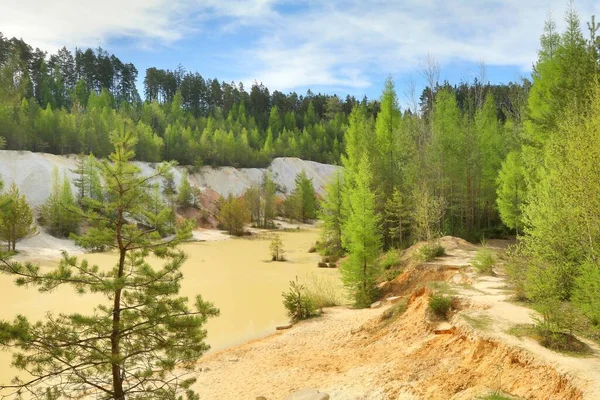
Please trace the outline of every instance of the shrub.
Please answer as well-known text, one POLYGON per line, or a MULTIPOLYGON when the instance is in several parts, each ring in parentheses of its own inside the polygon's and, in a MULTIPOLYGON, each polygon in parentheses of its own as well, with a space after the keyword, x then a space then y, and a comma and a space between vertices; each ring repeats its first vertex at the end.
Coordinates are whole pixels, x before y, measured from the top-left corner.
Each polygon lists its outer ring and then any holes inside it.
POLYGON ((287 309, 288 315, 294 323, 300 320, 307 319, 317 314, 317 309, 313 300, 308 294, 305 286, 300 284, 297 277, 295 281, 290 281, 290 287, 288 292, 281 293, 284 299, 283 303, 285 308, 287 309))
POLYGON ((285 261, 283 243, 280 236, 276 234, 277 235, 274 235, 272 240, 270 246, 271 257, 272 261, 285 261))
POLYGON ((445 255, 445 250, 443 246, 438 242, 436 243, 429 243, 420 248, 417 253, 417 257, 419 261, 426 262, 431 261, 437 257, 445 255))
POLYGON ((529 261, 523 251, 523 244, 518 244, 509 247, 506 252, 508 259, 506 265, 506 271, 509 283, 515 292, 515 296, 517 300, 528 300, 526 293, 526 278, 528 274, 528 267, 529 261))
POLYGON ((478 251, 473 261, 472 265, 476 268, 479 273, 493 275, 493 267, 496 261, 495 258, 494 253, 491 249, 487 247, 483 247, 482 249, 478 251))
POLYGON ((325 307, 341 306, 344 300, 339 283, 334 279, 320 274, 312 273, 303 279, 306 290, 306 294, 311 300, 314 305, 317 309, 321 309, 325 307))
POLYGON ((380 266, 382 269, 387 270, 391 268, 400 264, 400 258, 399 251, 395 249, 394 249, 387 251, 380 260, 380 266))
POLYGON ((451 307, 452 299, 449 297, 436 293, 431 296, 429 300, 429 306, 430 310, 434 313, 434 315, 440 318, 446 318, 446 316, 451 307))

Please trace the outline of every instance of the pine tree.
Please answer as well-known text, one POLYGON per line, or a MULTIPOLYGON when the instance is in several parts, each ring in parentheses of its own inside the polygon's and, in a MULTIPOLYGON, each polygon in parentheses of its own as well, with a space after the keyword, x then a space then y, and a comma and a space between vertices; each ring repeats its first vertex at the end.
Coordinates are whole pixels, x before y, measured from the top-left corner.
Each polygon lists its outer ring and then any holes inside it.
POLYGON ((268 173, 264 173, 262 182, 261 187, 261 211, 262 217, 261 228, 270 228, 273 224, 273 220, 275 217, 276 207, 275 200, 276 192, 277 188, 275 183, 271 177, 268 173))
POLYGON ((250 215, 243 198, 232 197, 234 196, 230 194, 226 199, 221 199, 219 216, 218 218, 224 229, 228 231, 231 235, 240 236, 244 234, 244 226, 250 219, 250 215))
POLYGON ((140 228, 136 221, 142 220, 148 205, 150 179, 163 177, 169 166, 158 166, 153 176, 142 176, 139 169, 131 162, 135 140, 130 132, 116 131, 112 137, 115 149, 109 160, 102 160, 99 171, 105 183, 106 201, 91 201, 86 217, 91 226, 85 235, 76 237, 76 242, 85 246, 104 246, 116 252, 117 259, 115 267, 101 268, 65 254, 59 266, 50 272, 31 264, 24 265, 2 260, 0 269, 4 274, 17 278, 16 284, 34 286, 44 293, 62 285, 72 286, 80 296, 90 292, 105 299, 91 314, 53 315, 40 322, 31 323, 21 316, 10 322, 1 322, 0 329, 4 344, 16 352, 15 365, 18 369, 28 371, 32 378, 17 378, 3 389, 14 389, 15 393, 30 393, 36 397, 67 398, 79 397, 83 393, 119 400, 155 398, 159 399, 198 398, 190 388, 195 380, 190 374, 196 366, 198 358, 209 348, 205 343, 206 333, 203 327, 208 318, 218 314, 218 310, 197 295, 194 302, 195 310, 190 309, 187 298, 178 296, 183 276, 180 270, 187 256, 176 245, 191 232, 183 227, 172 241, 163 241, 153 229, 140 228), (153 267, 147 262, 150 255, 163 265, 153 267))
POLYGON ((503 223, 508 227, 516 230, 517 234, 521 233, 522 225, 522 209, 525 198, 525 182, 522 169, 521 160, 521 153, 514 151, 509 153, 503 163, 497 179, 497 183, 498 187, 496 200, 499 212, 503 223))
POLYGON ((321 231, 321 240, 323 244, 323 248, 326 255, 334 255, 341 256, 343 252, 342 241, 342 233, 345 220, 343 212, 344 185, 343 182, 343 176, 341 172, 337 172, 330 183, 325 187, 325 197, 321 205, 319 216, 323 223, 321 231))
POLYGON ((77 197, 77 201, 80 206, 83 206, 83 199, 86 197, 90 197, 90 195, 87 191, 89 184, 89 177, 87 173, 87 165, 86 167, 87 158, 84 154, 80 154, 77 159, 76 166, 73 172, 76 176, 76 179, 74 180, 74 184, 78 191, 77 197))
POLYGON ((429 189, 424 185, 413 191, 413 201, 415 205, 413 216, 414 221, 413 226, 413 235, 416 240, 420 240, 429 241, 438 237, 441 235, 441 223, 444 213, 446 204, 443 198, 432 195, 429 189))
POLYGON ((375 210, 375 195, 372 188, 373 180, 370 165, 367 156, 363 154, 353 186, 348 189, 348 216, 344 228, 343 244, 348 251, 348 257, 341 267, 342 278, 344 285, 348 288, 354 299, 355 303, 358 307, 365 307, 371 304, 376 292, 375 284, 380 272, 378 267, 377 258, 381 248, 380 219, 375 210))
POLYGON ((16 243, 20 240, 32 234, 36 231, 33 221, 32 211, 28 204, 24 195, 21 195, 15 183, 13 183, 5 194, 0 195, 0 204, 6 204, 5 207, 0 208, 0 239, 7 242, 7 251, 16 251, 16 243))
POLYGON ((308 222, 316 218, 316 209, 317 203, 315 191, 311 178, 310 180, 303 169, 302 171, 295 176, 295 189, 286 200, 287 205, 292 217, 299 221, 308 222))
POLYGON ((384 214, 385 216, 386 226, 388 230, 388 236, 390 239, 390 247, 403 249, 406 245, 406 237, 410 230, 410 224, 411 210, 408 199, 401 195, 400 191, 396 188, 390 198, 386 201, 384 214))
POLYGON ((61 183, 59 176, 58 168, 55 167, 53 171, 52 187, 50 195, 40 209, 40 223, 47 228, 50 234, 60 237, 67 237, 72 233, 76 233, 79 228, 81 214, 81 210, 77 207, 76 201, 73 195, 70 182, 65 174, 61 183))
POLYGON ((177 198, 177 202, 180 207, 190 207, 193 203, 192 191, 188 176, 187 170, 183 170, 180 183, 178 196, 177 198))

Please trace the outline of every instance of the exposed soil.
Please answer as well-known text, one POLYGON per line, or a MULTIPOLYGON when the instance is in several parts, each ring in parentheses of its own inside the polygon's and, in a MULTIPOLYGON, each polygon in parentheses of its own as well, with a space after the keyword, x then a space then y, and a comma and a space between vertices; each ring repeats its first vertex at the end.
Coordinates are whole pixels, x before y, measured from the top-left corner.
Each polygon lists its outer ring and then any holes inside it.
POLYGON ((506 301, 510 294, 506 291, 503 277, 478 277, 469 265, 478 248, 456 238, 443 238, 441 242, 448 255, 426 264, 417 264, 409 256, 415 249, 410 249, 403 255, 404 271, 388 289, 389 294, 408 295, 408 305, 404 314, 396 315, 387 311, 391 305, 376 309, 354 310, 340 307, 328 309, 322 317, 300 323, 288 330, 226 350, 208 355, 202 360, 196 388, 201 398, 248 399, 264 396, 268 399, 280 399, 299 389, 313 387, 330 395, 333 399, 474 399, 496 391, 527 399, 600 399, 600 360, 597 346, 589 343, 595 354, 587 358, 569 357, 546 349, 533 340, 516 338, 505 332, 512 326, 521 323, 531 323, 531 310, 506 301), (432 291, 423 284, 429 280, 445 280, 457 295, 453 302, 454 311, 448 322, 431 321, 427 303, 432 291))

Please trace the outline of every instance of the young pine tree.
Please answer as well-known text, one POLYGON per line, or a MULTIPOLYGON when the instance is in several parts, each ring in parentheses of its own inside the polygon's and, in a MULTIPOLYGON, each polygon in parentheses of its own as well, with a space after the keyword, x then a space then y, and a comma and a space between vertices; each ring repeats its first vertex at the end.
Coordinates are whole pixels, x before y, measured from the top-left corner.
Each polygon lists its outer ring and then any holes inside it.
POLYGON ((341 267, 342 280, 353 296, 357 307, 365 307, 370 305, 376 293, 375 283, 380 273, 377 260, 381 247, 381 237, 379 231, 380 218, 375 211, 375 195, 372 189, 372 177, 370 165, 365 154, 359 165, 353 186, 348 189, 348 203, 347 218, 344 228, 343 245, 348 251, 348 257, 341 267))
POLYGON ((40 207, 41 222, 48 230, 50 234, 60 237, 67 237, 72 233, 78 232, 81 216, 81 211, 78 207, 72 192, 71 185, 66 175, 63 176, 62 183, 59 177, 58 169, 56 167, 53 172, 53 179, 51 192, 45 203, 40 207))
POLYGON ((34 233, 36 229, 33 222, 33 218, 31 209, 28 204, 24 195, 21 195, 16 185, 13 183, 7 192, 0 196, 0 204, 6 204, 6 207, 0 207, 0 239, 7 242, 7 251, 16 251, 16 243, 20 240, 34 233))
POLYGON ((521 161, 521 153, 514 151, 508 154, 498 175, 497 182, 497 196, 496 201, 502 222, 508 227, 516 230, 517 234, 521 233, 522 223, 522 209, 525 198, 525 179, 523 173, 521 161))
POLYGON ((325 193, 325 197, 322 202, 319 216, 323 222, 323 226, 321 232, 321 240, 323 244, 323 252, 327 255, 335 255, 340 256, 343 254, 342 235, 343 226, 345 221, 343 211, 343 201, 344 195, 343 176, 341 172, 337 172, 334 176, 332 181, 326 186, 325 193))
POLYGON ((177 197, 177 204, 181 207, 188 207, 193 204, 192 189, 189 181, 188 174, 185 169, 182 173, 178 196, 177 197))
POLYGON ((240 236, 244 234, 244 226, 250 219, 250 214, 246 206, 243 198, 234 197, 230 194, 227 198, 221 200, 220 211, 218 218, 224 229, 228 231, 231 235, 240 236))
POLYGON ((400 191, 396 188, 393 192, 391 197, 386 201, 384 213, 385 217, 386 225, 388 229, 388 235, 390 242, 391 248, 405 248, 406 237, 410 227, 410 219, 411 215, 408 201, 405 196, 401 195, 400 191))
POLYGON ((291 217, 292 217, 299 221, 308 222, 316 218, 316 207, 317 203, 315 191, 312 181, 306 174, 307 173, 303 170, 295 176, 295 188, 291 195, 286 200, 291 217))
POLYGON ((14 364, 17 369, 29 372, 0 388, 41 398, 78 398, 85 394, 93 397, 119 400, 144 399, 197 399, 190 387, 195 380, 190 374, 195 367, 198 359, 209 347, 205 342, 206 332, 203 327, 208 318, 218 314, 218 310, 198 296, 194 300, 192 310, 186 297, 180 297, 179 292, 183 276, 180 270, 187 256, 176 246, 190 231, 182 228, 171 242, 162 240, 155 229, 139 226, 136 221, 143 220, 148 203, 150 180, 164 176, 169 165, 160 165, 152 176, 142 176, 138 167, 132 163, 135 139, 129 131, 115 131, 111 137, 115 150, 109 160, 102 160, 99 169, 105 185, 105 201, 91 201, 85 215, 91 226, 85 235, 76 237, 77 243, 85 247, 100 246, 111 249, 117 255, 113 266, 96 266, 65 254, 58 267, 50 271, 31 264, 24 265, 6 260, 0 261, 0 272, 15 278, 18 285, 35 286, 43 293, 61 286, 70 286, 80 295, 93 294, 104 298, 104 302, 87 314, 50 315, 40 322, 30 322, 20 315, 12 322, 2 321, 0 325, 2 344, 11 348, 15 355, 14 364), (149 264, 150 255, 156 264, 149 264))

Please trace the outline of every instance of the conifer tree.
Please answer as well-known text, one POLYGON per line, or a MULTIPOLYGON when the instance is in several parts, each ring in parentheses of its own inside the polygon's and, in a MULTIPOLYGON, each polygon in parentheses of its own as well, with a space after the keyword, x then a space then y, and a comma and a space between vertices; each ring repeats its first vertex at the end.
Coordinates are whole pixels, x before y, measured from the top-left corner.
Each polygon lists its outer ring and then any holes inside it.
POLYGON ((405 247, 407 234, 410 232, 410 222, 411 208, 408 199, 401 195, 400 191, 396 188, 390 198, 386 201, 384 214, 385 216, 386 226, 388 230, 388 236, 390 239, 390 246, 401 249, 405 247))
POLYGON ((261 227, 268 228, 272 226, 275 215, 276 210, 275 199, 277 187, 275 183, 271 177, 268 173, 264 173, 262 182, 261 187, 261 212, 262 216, 261 227))
POLYGON ((188 176, 187 170, 183 170, 180 183, 178 196, 177 198, 177 202, 180 207, 190 207, 193 203, 192 191, 188 176))
POLYGON ((330 183, 325 187, 325 196, 321 204, 319 216, 323 222, 323 226, 321 232, 321 239, 326 255, 334 255, 341 256, 343 252, 342 241, 342 235, 344 223, 343 205, 344 191, 343 177, 341 172, 337 172, 330 183))
POLYGON ((299 221, 308 222, 316 218, 316 209, 317 203, 315 191, 311 178, 310 180, 303 169, 302 171, 295 176, 295 186, 294 190, 286 200, 292 217, 299 221))
POLYGON ((218 218, 224 229, 228 231, 231 235, 240 236, 244 234, 244 226, 250 219, 250 215, 243 198, 232 197, 234 196, 230 194, 226 199, 221 199, 219 216, 218 218))
POLYGON ((81 213, 80 209, 77 206, 76 201, 73 195, 70 182, 65 173, 61 183, 58 170, 55 166, 53 173, 52 186, 50 195, 40 209, 41 224, 47 228, 50 234, 61 237, 67 237, 72 233, 78 232, 81 213))
POLYGON ((32 234, 36 231, 33 221, 32 211, 28 204, 24 195, 21 195, 16 185, 13 182, 8 191, 0 196, 0 205, 5 203, 6 207, 0 207, 0 239, 7 242, 7 250, 12 251, 16 251, 16 243, 20 240, 32 234))
POLYGON ((343 244, 348 251, 348 258, 341 266, 341 271, 343 283, 347 287, 354 299, 355 303, 358 307, 365 307, 370 305, 376 293, 375 283, 380 273, 378 266, 377 259, 381 248, 380 219, 375 210, 375 195, 373 191, 373 186, 371 168, 367 156, 363 154, 353 186, 348 188, 348 203, 347 218, 344 228, 343 244))
POLYGON ((498 188, 497 191, 497 204, 500 215, 504 224, 508 227, 516 230, 517 234, 521 233, 522 225, 522 209, 525 198, 525 182, 522 169, 521 160, 521 154, 516 151, 509 153, 503 163, 497 179, 498 188))
POLYGON ((197 399, 190 387, 195 380, 191 374, 199 358, 208 348, 205 342, 206 332, 203 327, 208 318, 218 314, 218 310, 197 295, 193 309, 189 307, 187 298, 178 296, 183 276, 180 270, 187 256, 176 245, 190 234, 189 228, 183 227, 172 241, 163 241, 155 230, 140 227, 137 222, 143 220, 148 204, 150 181, 165 175, 169 165, 159 165, 152 176, 142 176, 139 169, 132 162, 135 139, 130 131, 114 131, 112 138, 115 150, 110 159, 100 162, 100 173, 105 183, 105 201, 91 201, 85 216, 91 226, 84 236, 75 236, 77 243, 86 247, 106 247, 116 252, 116 263, 112 268, 96 266, 65 253, 59 267, 49 271, 32 264, 21 264, 3 259, 0 263, 0 272, 17 279, 16 284, 38 287, 43 293, 64 285, 72 287, 80 295, 91 293, 104 297, 105 301, 88 314, 50 315, 40 322, 30 322, 20 315, 11 322, 0 322, 0 334, 3 344, 15 352, 14 367, 30 373, 0 387, 4 390, 14 390, 14 394, 28 393, 43 398, 78 398, 84 393, 95 397, 121 400, 130 399, 197 399), (151 255, 162 266, 150 265, 148 260, 151 255))

